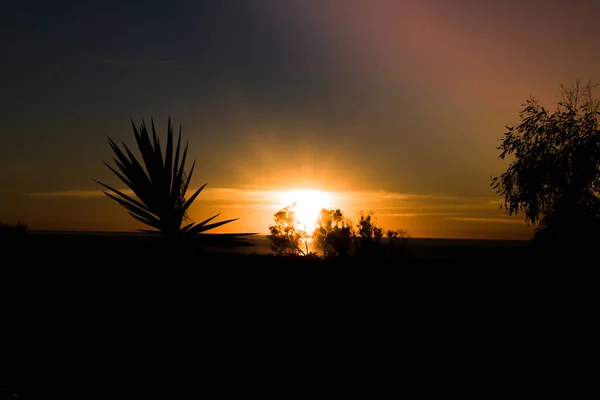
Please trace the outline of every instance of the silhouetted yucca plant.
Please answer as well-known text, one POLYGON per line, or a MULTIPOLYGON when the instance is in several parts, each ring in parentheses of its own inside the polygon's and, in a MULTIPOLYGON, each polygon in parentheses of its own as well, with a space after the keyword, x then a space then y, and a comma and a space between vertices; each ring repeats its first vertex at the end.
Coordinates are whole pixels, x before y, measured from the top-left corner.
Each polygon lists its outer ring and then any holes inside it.
MULTIPOLYGON (((134 133, 144 166, 138 161, 127 146, 122 142, 124 153, 109 136, 109 143, 115 155, 113 159, 117 166, 118 170, 104 163, 119 179, 133 191, 137 199, 99 181, 94 180, 107 189, 104 193, 125 208, 133 218, 155 229, 156 230, 141 230, 147 232, 160 232, 166 237, 175 237, 184 234, 198 234, 237 220, 233 219, 211 223, 219 214, 199 223, 192 222, 182 226, 187 219, 186 213, 190 206, 207 184, 202 185, 189 199, 184 198, 194 171, 195 160, 187 173, 184 168, 188 149, 187 142, 181 154, 181 126, 175 147, 171 119, 169 118, 165 155, 163 159, 160 141, 157 135, 153 120, 151 120, 152 140, 143 120, 138 129, 132 121, 134 133)), ((236 235, 225 235, 231 238, 236 235)))

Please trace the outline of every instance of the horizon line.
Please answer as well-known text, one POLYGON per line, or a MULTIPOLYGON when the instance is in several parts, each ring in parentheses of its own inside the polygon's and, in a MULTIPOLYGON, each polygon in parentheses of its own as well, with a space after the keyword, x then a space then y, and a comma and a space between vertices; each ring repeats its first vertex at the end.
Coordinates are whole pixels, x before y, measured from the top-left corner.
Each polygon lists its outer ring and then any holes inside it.
MULTIPOLYGON (((128 234, 151 235, 159 235, 158 230, 157 233, 140 231, 112 231, 108 230, 104 231, 76 230, 55 230, 33 229, 28 230, 33 233, 46 233, 69 234, 128 234)), ((531 239, 485 238, 463 237, 415 237, 409 236, 409 241, 415 239, 421 240, 425 239, 440 240, 471 240, 494 241, 504 241, 527 242, 531 241, 531 239)), ((268 235, 267 233, 237 232, 239 233, 207 233, 213 235, 248 235, 264 237, 268 235)), ((208 234, 206 233, 199 233, 202 234, 208 234)))

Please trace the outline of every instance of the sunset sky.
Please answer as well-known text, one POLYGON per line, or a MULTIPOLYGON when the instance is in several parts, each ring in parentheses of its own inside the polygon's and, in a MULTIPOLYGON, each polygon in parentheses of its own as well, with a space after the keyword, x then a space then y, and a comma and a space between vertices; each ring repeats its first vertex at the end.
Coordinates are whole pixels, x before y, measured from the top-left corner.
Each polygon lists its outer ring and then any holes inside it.
POLYGON ((516 122, 523 102, 532 94, 553 109, 561 84, 600 79, 600 1, 567 0, 332 0, 96 1, 45 1, 7 0, 0 14, 0 121, 0 222, 25 221, 32 229, 132 231, 143 227, 104 194, 95 179, 118 186, 118 181, 102 162, 113 162, 107 136, 135 147, 131 124, 154 119, 160 134, 166 133, 168 115, 189 143, 190 158, 197 160, 192 187, 208 183, 189 213, 197 221, 221 212, 219 219, 240 218, 219 232, 267 232, 274 213, 285 205, 283 193, 301 188, 330 192, 332 205, 351 218, 361 210, 373 211, 380 225, 389 229, 405 229, 414 237, 441 237, 527 239, 533 231, 520 218, 507 218, 498 207, 500 199, 489 186, 491 176, 502 173, 508 164, 498 159, 497 145, 507 126, 516 122))

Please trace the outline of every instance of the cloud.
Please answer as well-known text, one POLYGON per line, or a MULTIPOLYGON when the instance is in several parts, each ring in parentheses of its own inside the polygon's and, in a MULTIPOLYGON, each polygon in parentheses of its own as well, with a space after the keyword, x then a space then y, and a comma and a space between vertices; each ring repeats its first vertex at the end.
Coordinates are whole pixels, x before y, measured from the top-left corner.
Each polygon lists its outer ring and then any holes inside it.
MULTIPOLYGON (((205 188, 194 202, 211 202, 220 203, 220 207, 229 208, 271 209, 277 206, 277 201, 279 197, 279 191, 230 188, 205 188)), ((69 190, 27 193, 32 197, 51 197, 55 198, 60 197, 64 198, 87 199, 96 198, 105 196, 102 190, 83 190, 74 189, 69 190)), ((125 194, 130 196, 134 196, 133 190, 120 188, 119 190, 125 194)), ((191 188, 187 191, 189 196, 199 188, 191 188)))
POLYGON ((99 63, 117 67, 139 67, 158 66, 162 66, 177 65, 177 61, 171 60, 155 60, 133 59, 102 59, 99 63))
POLYGON ((227 209, 241 209, 264 210, 273 210, 278 208, 272 204, 266 203, 253 204, 237 203, 233 203, 229 204, 223 203, 225 204, 219 204, 218 207, 220 208, 227 209))
MULTIPOLYGON (((473 222, 503 223, 507 224, 524 223, 520 220, 503 218, 490 218, 485 215, 498 210, 496 200, 488 198, 455 196, 442 194, 420 194, 402 193, 379 190, 372 191, 353 191, 331 192, 331 208, 339 208, 348 216, 360 211, 373 211, 377 216, 394 218, 439 217, 458 221, 473 222)), ((205 188, 197 198, 194 204, 202 204, 212 207, 225 209, 270 210, 275 211, 291 204, 285 204, 283 194, 294 189, 267 189, 252 187, 232 188, 219 187, 215 188, 205 188)), ((80 199, 92 199, 104 196, 102 190, 73 190, 28 193, 33 197, 58 197, 80 199)), ((125 194, 133 196, 133 192, 128 189, 121 189, 125 194)), ((198 188, 191 188, 188 192, 188 196, 195 192, 198 188)))
POLYGON ((343 192, 340 197, 347 207, 355 209, 363 209, 386 214, 402 212, 407 213, 434 214, 447 213, 451 211, 490 210, 497 209, 497 204, 494 199, 482 197, 472 197, 448 195, 442 193, 420 194, 402 193, 383 191, 373 191, 343 192))
POLYGON ((515 224, 524 225, 524 221, 521 219, 513 219, 494 217, 449 217, 445 219, 460 221, 469 222, 490 223, 511 224, 515 224))
MULTIPOLYGON (((75 198, 79 198, 83 199, 90 198, 99 197, 104 195, 101 190, 64 190, 62 191, 40 192, 28 193, 29 196, 34 197, 58 197, 75 198)), ((129 194, 125 190, 125 194, 129 194)))
POLYGON ((460 201, 466 198, 462 196, 452 196, 438 193, 422 194, 415 194, 392 192, 381 190, 376 191, 370 191, 348 192, 349 197, 356 198, 364 197, 382 200, 400 200, 404 201, 409 200, 427 200, 450 201, 460 201))
MULTIPOLYGON (((91 198, 104 196, 103 190, 99 189, 95 190, 80 190, 74 189, 72 190, 53 191, 45 192, 39 192, 29 193, 27 194, 33 197, 59 197, 82 198, 91 198)), ((240 189, 214 188, 205 188, 201 192, 205 199, 215 200, 224 199, 230 199, 239 195, 240 189)), ((128 195, 133 195, 133 191, 129 189, 118 188, 118 190, 128 195)), ((199 188, 190 188, 187 192, 192 193, 194 192, 199 188)), ((199 197, 198 200, 202 200, 199 197)))
POLYGON ((453 212, 447 213, 441 212, 439 213, 380 213, 377 215, 384 217, 404 217, 402 218, 411 217, 435 216, 437 216, 457 215, 456 214, 458 213, 451 213, 453 212))

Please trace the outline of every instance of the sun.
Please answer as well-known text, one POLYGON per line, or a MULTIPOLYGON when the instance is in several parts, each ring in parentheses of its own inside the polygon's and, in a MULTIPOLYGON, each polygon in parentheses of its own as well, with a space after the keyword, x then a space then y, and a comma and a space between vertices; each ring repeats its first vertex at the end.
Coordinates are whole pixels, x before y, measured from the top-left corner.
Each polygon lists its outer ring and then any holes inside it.
POLYGON ((318 217, 322 208, 331 208, 331 195, 325 192, 317 190, 294 190, 294 191, 283 192, 282 199, 284 203, 290 205, 295 204, 295 210, 299 228, 310 233, 315 229, 318 217))

